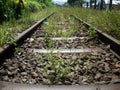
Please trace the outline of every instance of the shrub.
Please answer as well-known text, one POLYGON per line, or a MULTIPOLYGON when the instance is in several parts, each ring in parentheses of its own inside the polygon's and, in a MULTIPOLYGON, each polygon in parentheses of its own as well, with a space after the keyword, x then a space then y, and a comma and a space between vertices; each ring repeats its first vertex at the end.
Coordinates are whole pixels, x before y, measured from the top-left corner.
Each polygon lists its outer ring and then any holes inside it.
POLYGON ((32 0, 28 1, 27 1, 25 5, 25 7, 26 11, 30 12, 34 12, 42 9, 42 5, 36 1, 30 1, 32 0))

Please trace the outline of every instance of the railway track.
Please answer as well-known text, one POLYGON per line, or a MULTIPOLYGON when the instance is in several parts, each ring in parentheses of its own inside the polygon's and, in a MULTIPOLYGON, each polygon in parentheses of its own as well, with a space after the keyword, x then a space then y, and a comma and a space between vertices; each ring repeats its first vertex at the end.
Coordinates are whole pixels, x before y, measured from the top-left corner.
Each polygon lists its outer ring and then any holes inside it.
MULTIPOLYGON (((14 51, 15 47, 15 45, 14 44, 8 45, 5 49, 1 49, 1 51, 0 56, 2 65, 0 68, 0 79, 1 81, 5 81, 13 83, 28 84, 39 84, 37 85, 45 84, 49 85, 53 84, 62 85, 93 85, 110 84, 119 83, 120 81, 120 70, 119 51, 120 44, 114 39, 110 37, 110 39, 108 36, 97 29, 97 30, 89 24, 76 17, 62 14, 62 15, 52 13, 48 16, 39 21, 24 32, 17 38, 16 42, 16 46, 20 45, 15 51, 13 55, 12 56, 8 58, 4 58, 4 57, 9 55, 9 53, 14 51), (51 17, 49 19, 45 19, 49 17, 51 17), (33 36, 31 34, 34 32, 33 36)), ((6 87, 10 85, 3 82, 0 82, 2 85, 6 87)), ((113 87, 111 90, 115 90, 118 86, 116 88, 113 84, 114 89, 113 87)), ((99 90, 97 86, 93 87, 97 90, 99 90)), ((107 90, 109 90, 109 87, 105 86, 107 90)), ((105 87, 100 86, 101 90, 105 87)), ((89 90, 89 87, 87 87, 86 90, 89 90)), ((14 85, 13 88, 15 88, 14 85)))

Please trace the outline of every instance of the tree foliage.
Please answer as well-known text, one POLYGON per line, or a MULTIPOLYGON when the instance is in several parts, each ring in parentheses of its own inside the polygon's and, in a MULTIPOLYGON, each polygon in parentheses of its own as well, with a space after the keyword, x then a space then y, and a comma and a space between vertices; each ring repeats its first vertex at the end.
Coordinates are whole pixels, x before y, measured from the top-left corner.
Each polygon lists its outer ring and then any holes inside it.
POLYGON ((76 0, 68 0, 68 2, 71 6, 76 0))
POLYGON ((19 19, 22 15, 24 10, 26 13, 26 11, 29 12, 34 12, 38 10, 42 10, 40 9, 44 8, 48 6, 51 6, 52 4, 52 0, 0 0, 0 22, 4 21, 5 20, 9 20, 11 18, 19 19))
POLYGON ((68 0, 69 5, 73 5, 71 6, 75 5, 79 5, 83 2, 85 1, 83 0, 68 0))

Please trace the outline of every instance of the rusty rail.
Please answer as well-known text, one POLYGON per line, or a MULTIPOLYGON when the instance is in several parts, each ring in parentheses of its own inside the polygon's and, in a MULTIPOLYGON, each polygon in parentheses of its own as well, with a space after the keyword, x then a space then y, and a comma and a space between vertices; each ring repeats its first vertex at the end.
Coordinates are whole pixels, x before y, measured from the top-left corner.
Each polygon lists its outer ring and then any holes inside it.
POLYGON ((31 85, 19 84, 7 82, 1 82, 0 80, 0 90, 119 90, 120 86, 119 84, 115 84, 105 85, 61 85, 57 86, 53 85, 49 86, 50 85, 31 85))
POLYGON ((115 55, 120 59, 120 42, 116 39, 105 33, 95 27, 93 27, 90 23, 86 22, 79 18, 73 15, 70 16, 72 16, 76 19, 83 23, 84 26, 85 24, 85 27, 94 29, 97 33, 99 39, 103 42, 110 45, 110 48, 115 55))
POLYGON ((16 47, 23 43, 26 38, 31 36, 37 29, 37 27, 41 25, 43 21, 44 21, 56 12, 52 12, 52 13, 45 17, 41 19, 36 23, 30 27, 26 30, 21 33, 16 39, 15 42, 5 46, 1 48, 0 49, 0 61, 1 59, 0 64, 3 62, 3 59, 7 58, 12 55, 14 50, 15 50, 15 46, 16 47))

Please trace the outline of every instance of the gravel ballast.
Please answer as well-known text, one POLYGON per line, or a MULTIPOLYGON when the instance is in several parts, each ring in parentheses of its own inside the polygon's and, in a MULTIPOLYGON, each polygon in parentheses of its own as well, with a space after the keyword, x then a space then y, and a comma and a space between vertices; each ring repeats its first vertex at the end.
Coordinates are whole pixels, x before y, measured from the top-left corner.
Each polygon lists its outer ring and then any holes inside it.
MULTIPOLYGON (((7 59, 6 60, 0 68, 0 80, 3 81, 13 82, 17 83, 32 84, 47 84, 52 85, 50 84, 65 85, 85 85, 102 84, 119 83, 120 81, 120 62, 118 58, 114 56, 109 48, 109 45, 107 45, 103 43, 95 37, 89 37, 86 29, 73 34, 68 38, 73 37, 79 37, 72 40, 63 39, 61 40, 53 40, 49 38, 53 38, 52 35, 48 35, 47 41, 48 39, 49 41, 50 42, 45 41, 45 33, 43 29, 39 27, 37 31, 33 34, 33 36, 24 41, 26 42, 18 48, 16 50, 11 58, 7 59), (53 54, 52 52, 48 54, 44 54, 36 53, 32 50, 37 49, 43 49, 47 50, 60 49, 87 49, 85 48, 90 48, 92 49, 97 48, 103 50, 100 52, 93 52, 71 53, 59 53, 53 54), (43 38, 42 40, 39 38, 43 38)), ((68 23, 66 27, 69 27, 68 23)), ((64 27, 64 24, 61 26, 64 27)))

